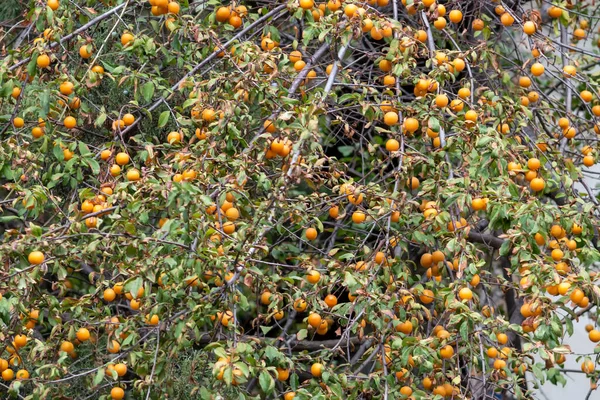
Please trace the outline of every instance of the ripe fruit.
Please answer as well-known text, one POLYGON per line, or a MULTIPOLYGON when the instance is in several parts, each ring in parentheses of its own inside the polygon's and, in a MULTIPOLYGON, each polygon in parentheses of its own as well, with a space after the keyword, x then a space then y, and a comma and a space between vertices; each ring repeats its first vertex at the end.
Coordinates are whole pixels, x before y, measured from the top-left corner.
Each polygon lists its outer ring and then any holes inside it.
POLYGON ((563 12, 561 8, 555 6, 551 6, 548 10, 548 15, 552 18, 556 19, 561 17, 563 12))
POLYGON ((74 87, 73 83, 69 82, 70 81, 66 81, 60 84, 59 90, 62 94, 68 96, 72 94, 73 92, 74 87))
POLYGON ((399 119, 399 117, 397 113, 392 111, 388 112, 384 115, 384 123, 389 126, 393 126, 397 124, 399 119))
POLYGON ((119 352, 120 350, 120 344, 115 340, 111 340, 108 345, 107 348, 108 352, 112 354, 115 354, 119 352))
POLYGON ((465 300, 469 301, 472 299, 473 295, 473 294, 470 288, 464 287, 459 292, 459 297, 461 300, 465 300))
POLYGON ((114 400, 120 400, 124 398, 125 397, 125 393, 123 389, 119 387, 113 387, 111 390, 111 398, 114 400))
POLYGON ((128 113, 124 115, 122 120, 125 125, 125 126, 129 126, 133 124, 135 122, 135 118, 132 114, 128 113))
POLYGON ((505 27, 512 26, 515 20, 514 19, 509 13, 505 12, 501 15, 501 22, 505 27))
POLYGON ((451 12, 450 10, 449 17, 450 21, 454 23, 458 23, 462 20, 463 16, 462 12, 459 10, 452 10, 451 12))
POLYGON ((13 126, 16 128, 21 128, 24 126, 24 122, 23 118, 19 117, 15 117, 13 120, 13 126))
POLYGON ((59 7, 59 0, 48 0, 47 2, 47 6, 54 11, 56 11, 59 7))
POLYGON ((363 223, 365 221, 366 217, 365 213, 361 211, 355 211, 352 215, 352 221, 357 224, 363 223))
POLYGON ((446 345, 440 349, 440 355, 443 359, 447 359, 451 358, 454 354, 454 350, 452 346, 448 345, 446 345))
POLYGON ((134 36, 130 33, 126 33, 128 32, 124 33, 123 33, 121 37, 121 43, 123 46, 127 46, 128 45, 134 41, 134 36))
POLYGON ((439 30, 443 30, 446 27, 447 23, 446 19, 445 18, 440 16, 434 22, 434 27, 439 30))
POLYGON ((21 348, 26 346, 28 340, 26 335, 20 334, 18 335, 16 335, 14 339, 14 346, 17 348, 21 348))
POLYGON ((541 166, 540 160, 536 158, 532 158, 528 160, 527 165, 530 170, 537 171, 541 166))
POLYGON ((314 228, 309 228, 305 230, 305 235, 307 239, 311 241, 316 239, 318 234, 317 230, 314 228))
POLYGON ((89 50, 87 45, 84 45, 80 47, 79 52, 80 56, 84 59, 89 59, 91 56, 91 51, 89 50))
POLYGON ((290 373, 289 369, 285 369, 278 367, 276 369, 278 374, 277 379, 280 381, 286 381, 289 377, 290 373))
POLYGON ((330 294, 325 297, 324 301, 327 305, 330 308, 335 307, 333 306, 337 305, 338 301, 337 297, 334 295, 330 294))
POLYGON ((310 313, 307 319, 307 323, 315 329, 319 327, 322 321, 322 319, 320 315, 315 313, 310 313))
POLYGON ((344 9, 344 14, 349 18, 351 18, 359 14, 356 12, 358 11, 358 7, 356 5, 352 4, 347 4, 344 9))
POLYGON ((301 8, 306 10, 311 9, 314 7, 314 1, 312 0, 300 0, 300 4, 299 2, 301 8))
POLYGON ((540 63, 533 63, 531 67, 531 73, 535 76, 540 76, 544 73, 545 69, 543 65, 540 63))
POLYGON ((290 61, 290 62, 294 63, 298 61, 302 60, 302 54, 300 51, 296 50, 295 50, 291 52, 288 57, 290 61))
POLYGON ((437 96, 436 97, 435 102, 437 107, 442 108, 446 107, 448 105, 449 101, 448 97, 446 95, 442 94, 441 94, 437 96))
POLYGON ((175 131, 171 131, 167 136, 167 142, 172 145, 180 143, 183 138, 183 134, 179 132, 175 131))
POLYGON ((487 206, 487 204, 485 200, 480 198, 475 198, 474 200, 473 198, 471 205, 474 211, 478 211, 485 210, 487 206))
POLYGON ((229 19, 231 15, 231 11, 229 7, 221 7, 217 9, 216 14, 216 20, 219 22, 223 23, 229 20, 229 19))
POLYGON ((404 126, 407 132, 412 133, 414 133, 419 127, 419 123, 417 119, 409 117, 411 118, 406 118, 404 122, 404 126))
POLYGON ((313 363, 311 367, 311 373, 313 376, 313 377, 317 378, 321 377, 324 367, 321 363, 313 363))
POLYGON ((123 152, 121 152, 116 155, 115 160, 116 163, 121 166, 125 165, 130 162, 130 158, 128 154, 123 152))
POLYGON ((76 127, 77 123, 76 119, 74 117, 70 116, 69 116, 64 119, 63 123, 66 129, 72 129, 76 127))
POLYGON ((138 181, 140 178, 140 174, 139 170, 135 169, 136 168, 132 168, 128 170, 126 176, 128 181, 138 181))
POLYGON ((110 288, 106 289, 105 289, 103 293, 103 299, 108 302, 112 302, 116 297, 116 294, 114 290, 110 288))
POLYGON ((581 367, 582 372, 585 372, 586 374, 590 374, 594 372, 595 370, 595 365, 593 361, 589 360, 586 360, 582 362, 581 367))
POLYGON ((42 252, 38 251, 34 251, 30 253, 29 252, 28 259, 29 263, 33 265, 39 265, 43 263, 45 258, 44 254, 42 252))
POLYGON ((83 342, 87 341, 90 337, 90 333, 88 329, 84 328, 80 328, 76 333, 76 335, 77 339, 81 342, 83 342))
POLYGON ((61 343, 60 350, 61 351, 63 351, 67 353, 70 353, 74 351, 74 346, 72 342, 68 341, 64 341, 61 343))
POLYGON ((312 270, 308 272, 306 278, 308 282, 312 284, 316 284, 320 279, 321 274, 317 271, 316 270, 312 270))
POLYGON ((544 190, 545 186, 545 181, 541 178, 534 178, 530 183, 530 185, 531 189, 535 192, 539 192, 544 190))
POLYGON ((45 54, 40 54, 42 55, 39 55, 36 61, 37 66, 42 69, 48 67, 50 64, 50 58, 49 56, 45 54))
POLYGON ((594 329, 590 331, 588 336, 590 340, 591 341, 595 343, 600 342, 600 331, 594 329))
POLYGON ((422 303, 427 304, 429 304, 433 302, 434 300, 434 295, 432 291, 428 289, 424 289, 419 297, 422 303))
POLYGON ((307 302, 303 299, 297 299, 294 303, 294 309, 298 312, 303 312, 306 310, 307 306, 307 302))
POLYGON ((484 29, 485 25, 483 20, 479 19, 475 19, 472 23, 472 29, 475 31, 480 31, 484 29))
POLYGON ((536 26, 534 22, 532 21, 528 21, 524 23, 523 28, 524 33, 530 36, 534 34, 536 31, 536 26))
POLYGON ((2 372, 2 379, 6 381, 10 381, 14 379, 14 372, 12 369, 8 368, 3 371, 2 372))
POLYGON ((531 86, 531 79, 528 77, 524 76, 519 78, 519 85, 524 88, 527 88, 531 86))
POLYGON ((397 140, 393 139, 389 139, 386 143, 385 148, 386 146, 386 150, 391 151, 395 151, 399 150, 400 146, 400 144, 397 140))
POLYGON ((577 71, 576 67, 572 65, 566 65, 563 69, 563 75, 568 78, 576 75, 577 71))

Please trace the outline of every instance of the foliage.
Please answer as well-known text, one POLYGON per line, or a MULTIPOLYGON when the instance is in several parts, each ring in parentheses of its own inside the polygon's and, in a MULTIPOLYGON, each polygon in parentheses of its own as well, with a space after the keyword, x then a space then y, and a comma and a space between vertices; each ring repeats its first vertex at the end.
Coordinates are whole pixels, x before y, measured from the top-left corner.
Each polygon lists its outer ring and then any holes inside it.
MULTIPOLYGON (((24 27, 1 26, 0 36, 7 39, 0 65, 0 257, 3 265, 0 294, 2 396, 28 399, 59 398, 315 398, 534 398, 539 383, 566 384, 564 359, 576 356, 595 389, 597 354, 573 354, 563 340, 573 332, 573 321, 588 312, 594 319, 598 302, 598 201, 586 178, 593 175, 600 125, 598 74, 592 71, 600 53, 590 46, 599 17, 591 1, 537 2, 370 0, 364 4, 347 0, 230 3, 153 0, 50 0, 29 3, 24 27)), ((590 341, 600 342, 600 332, 589 326, 590 341)))

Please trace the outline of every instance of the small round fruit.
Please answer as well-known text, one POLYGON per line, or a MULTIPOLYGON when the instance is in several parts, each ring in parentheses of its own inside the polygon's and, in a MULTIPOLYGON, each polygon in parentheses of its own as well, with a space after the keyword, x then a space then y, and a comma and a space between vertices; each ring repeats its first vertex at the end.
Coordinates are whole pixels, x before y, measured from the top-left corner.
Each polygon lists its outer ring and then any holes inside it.
POLYGON ((39 265, 43 263, 45 258, 44 254, 42 252, 38 251, 34 251, 30 253, 29 252, 28 259, 29 263, 33 265, 39 265))
POLYGON ((324 367, 321 363, 313 363, 311 367, 311 373, 313 377, 317 378, 321 377, 324 367))
POLYGON ((81 342, 84 342, 90 339, 90 333, 88 329, 84 328, 80 328, 76 333, 76 335, 77 339, 81 342))

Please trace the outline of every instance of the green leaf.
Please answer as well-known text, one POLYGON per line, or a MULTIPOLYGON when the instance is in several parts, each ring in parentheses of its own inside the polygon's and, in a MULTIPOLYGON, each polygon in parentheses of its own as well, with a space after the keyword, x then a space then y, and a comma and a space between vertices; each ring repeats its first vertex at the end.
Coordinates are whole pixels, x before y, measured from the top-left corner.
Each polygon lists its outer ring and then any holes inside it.
POLYGON ((265 394, 270 394, 273 390, 275 386, 275 383, 273 377, 265 370, 264 370, 260 373, 259 377, 259 381, 261 389, 265 394))
POLYGON ((94 378, 93 384, 94 386, 98 386, 101 383, 104 378, 105 374, 105 368, 99 368, 94 378))
POLYGON ((167 123, 169 119, 170 115, 170 111, 165 111, 160 114, 158 122, 158 127, 160 128, 164 127, 167 123))
POLYGON ((152 100, 154 93, 155 89, 154 85, 152 81, 150 81, 141 86, 141 92, 143 97, 146 102, 150 102, 152 100))
POLYGON ((500 256, 504 256, 508 255, 510 248, 511 243, 507 240, 505 240, 501 247, 499 251, 500 256))
POLYGON ((297 340, 301 340, 305 339, 308 335, 308 333, 307 329, 301 329, 297 332, 296 337, 297 335, 297 340))
POLYGON ((97 176, 100 172, 100 168, 99 164, 96 160, 91 158, 90 158, 85 159, 85 160, 91 169, 93 174, 97 176))
POLYGON ((104 124, 104 123, 107 118, 107 114, 105 113, 100 113, 93 124, 97 127, 99 127, 104 124))

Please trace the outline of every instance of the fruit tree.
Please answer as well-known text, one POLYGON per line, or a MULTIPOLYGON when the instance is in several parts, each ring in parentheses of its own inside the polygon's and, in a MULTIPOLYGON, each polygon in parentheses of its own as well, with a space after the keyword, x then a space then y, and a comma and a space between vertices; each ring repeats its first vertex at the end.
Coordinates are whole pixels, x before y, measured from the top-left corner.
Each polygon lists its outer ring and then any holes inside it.
POLYGON ((597 262, 600 258, 596 159, 600 150, 599 6, 595 0, 496 1, 492 0, 326 0, 250 1, 192 0, 31 0, 0 5, 0 302, 0 397, 26 399, 476 399, 534 399, 541 383, 567 384, 568 374, 582 374, 590 380, 588 397, 595 395, 599 347, 576 355, 566 342, 578 320, 588 321, 589 341, 600 342, 600 328, 595 324, 600 295, 597 262), (565 360, 576 360, 581 369, 565 369, 565 360))

